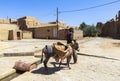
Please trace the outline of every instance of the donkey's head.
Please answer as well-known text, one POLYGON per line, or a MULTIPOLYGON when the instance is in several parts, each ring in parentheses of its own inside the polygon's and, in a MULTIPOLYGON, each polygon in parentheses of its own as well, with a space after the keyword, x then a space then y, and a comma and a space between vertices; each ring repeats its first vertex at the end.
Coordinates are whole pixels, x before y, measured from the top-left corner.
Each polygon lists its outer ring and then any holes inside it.
POLYGON ((77 41, 75 40, 73 40, 73 45, 72 46, 75 50, 79 51, 79 45, 77 41))

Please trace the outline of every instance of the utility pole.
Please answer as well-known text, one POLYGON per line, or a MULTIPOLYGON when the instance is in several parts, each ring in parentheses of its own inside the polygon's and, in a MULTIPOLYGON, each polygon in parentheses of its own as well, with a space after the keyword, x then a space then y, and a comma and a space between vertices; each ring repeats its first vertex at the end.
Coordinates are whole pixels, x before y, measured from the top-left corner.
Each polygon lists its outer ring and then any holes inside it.
POLYGON ((59 38, 58 35, 59 37, 58 32, 59 28, 58 21, 59 23, 58 14, 59 16, 58 7, 56 11, 57 16, 56 20, 57 28, 57 39, 59 38))
POLYGON ((59 13, 58 12, 58 7, 56 13, 57 13, 57 17, 56 21, 58 24, 58 17, 59 13))

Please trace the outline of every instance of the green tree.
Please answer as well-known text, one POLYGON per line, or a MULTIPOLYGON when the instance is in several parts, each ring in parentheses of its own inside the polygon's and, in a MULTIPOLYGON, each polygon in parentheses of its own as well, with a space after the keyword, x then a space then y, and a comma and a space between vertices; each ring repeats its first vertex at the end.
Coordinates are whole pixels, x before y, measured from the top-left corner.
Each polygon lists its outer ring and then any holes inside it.
POLYGON ((98 36, 99 33, 100 35, 100 31, 93 25, 88 25, 83 22, 83 23, 80 24, 80 29, 83 30, 83 34, 84 38, 86 36, 92 36, 93 37, 98 36))
POLYGON ((79 29, 84 30, 87 26, 88 25, 84 22, 83 21, 80 25, 79 29))

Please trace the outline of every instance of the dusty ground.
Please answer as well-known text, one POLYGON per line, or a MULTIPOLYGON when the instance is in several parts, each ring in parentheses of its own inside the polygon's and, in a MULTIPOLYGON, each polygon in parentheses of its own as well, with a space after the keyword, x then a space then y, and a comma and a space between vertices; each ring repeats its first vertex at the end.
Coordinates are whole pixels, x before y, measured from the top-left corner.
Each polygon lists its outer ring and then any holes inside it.
POLYGON ((97 38, 93 39, 90 41, 80 44, 81 51, 79 52, 82 53, 92 55, 106 57, 116 59, 120 59, 120 40, 109 39, 103 38, 97 38))
POLYGON ((71 64, 71 68, 73 69, 70 70, 63 65, 61 69, 59 70, 53 66, 54 63, 51 64, 51 62, 54 62, 52 61, 50 62, 49 67, 49 72, 47 75, 44 70, 43 65, 39 65, 38 68, 31 72, 28 72, 22 75, 17 78, 16 78, 13 80, 10 81, 41 81, 39 80, 46 81, 119 81, 120 79, 120 63, 119 61, 115 61, 106 59, 103 59, 91 57, 79 56, 79 59, 78 64, 71 64))
POLYGON ((107 39, 103 38, 85 38, 84 40, 80 40, 78 41, 80 45, 80 51, 78 57, 78 63, 76 64, 72 64, 73 61, 71 61, 71 68, 73 68, 69 70, 65 65, 66 64, 63 64, 60 70, 56 67, 53 65, 59 66, 55 63, 54 59, 51 58, 48 64, 49 68, 49 72, 47 75, 46 72, 44 70, 43 64, 40 64, 37 68, 30 72, 27 72, 12 80, 10 81, 120 81, 120 40, 107 39))

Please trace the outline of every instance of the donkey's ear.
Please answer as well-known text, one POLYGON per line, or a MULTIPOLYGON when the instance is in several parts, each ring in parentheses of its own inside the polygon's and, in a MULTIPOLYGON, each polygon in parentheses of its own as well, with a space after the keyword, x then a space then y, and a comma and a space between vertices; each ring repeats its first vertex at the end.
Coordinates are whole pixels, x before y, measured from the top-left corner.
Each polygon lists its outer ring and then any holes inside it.
POLYGON ((47 45, 45 45, 45 48, 47 48, 47 45))

